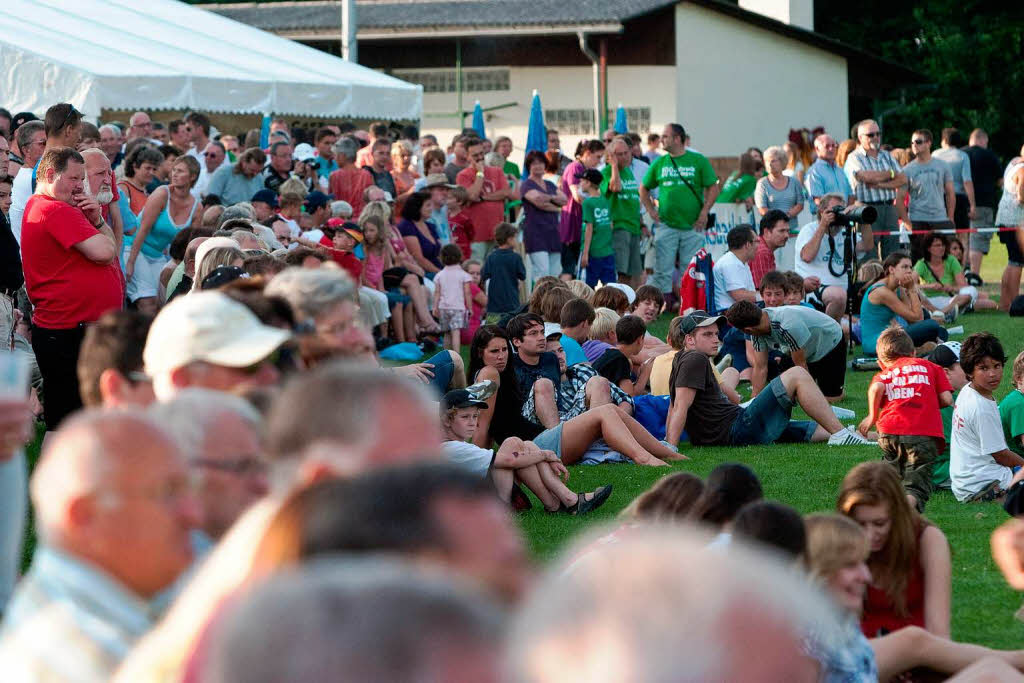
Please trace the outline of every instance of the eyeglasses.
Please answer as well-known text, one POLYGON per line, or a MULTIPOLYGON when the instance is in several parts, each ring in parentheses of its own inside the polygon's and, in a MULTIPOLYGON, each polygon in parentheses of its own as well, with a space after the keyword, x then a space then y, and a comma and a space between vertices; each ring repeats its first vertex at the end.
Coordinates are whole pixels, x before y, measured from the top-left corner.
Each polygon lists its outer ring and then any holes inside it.
POLYGON ((874 131, 872 132, 863 133, 862 135, 868 137, 872 138, 881 136, 879 131, 874 131))
POLYGON ((207 152, 203 154, 205 155, 204 156, 208 158, 218 156, 218 154, 214 152, 207 152))
POLYGON ((929 141, 923 139, 913 139, 912 142, 913 144, 918 145, 924 144, 929 141))
POLYGON ((73 105, 69 105, 69 110, 60 126, 57 129, 58 131, 63 130, 72 118, 72 117, 76 115, 80 118, 83 116, 73 105))

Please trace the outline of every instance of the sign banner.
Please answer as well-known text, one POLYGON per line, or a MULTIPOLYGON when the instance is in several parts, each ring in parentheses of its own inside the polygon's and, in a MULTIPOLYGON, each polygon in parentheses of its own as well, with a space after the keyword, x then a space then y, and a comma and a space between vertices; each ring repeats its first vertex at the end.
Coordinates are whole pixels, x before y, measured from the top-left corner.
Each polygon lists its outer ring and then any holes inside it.
MULTIPOLYGON (((752 226, 756 234, 759 228, 760 215, 756 207, 748 210, 743 203, 718 203, 713 206, 716 220, 714 226, 709 226, 705 233, 705 248, 715 261, 728 251, 727 236, 729 230, 738 225, 745 224, 752 226)), ((796 233, 791 233, 790 238, 786 245, 775 252, 777 269, 783 271, 794 269, 796 233)), ((798 217, 797 225, 802 226, 814 220, 814 216, 805 208, 798 217)))

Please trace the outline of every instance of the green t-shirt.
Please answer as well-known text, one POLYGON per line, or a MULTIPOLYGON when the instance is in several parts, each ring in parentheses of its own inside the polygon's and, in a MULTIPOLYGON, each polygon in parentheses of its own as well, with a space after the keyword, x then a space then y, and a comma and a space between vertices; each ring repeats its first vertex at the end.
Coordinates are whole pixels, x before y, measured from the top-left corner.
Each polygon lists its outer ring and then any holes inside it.
POLYGON ((703 155, 687 150, 681 155, 675 157, 665 154, 657 158, 648 169, 643 180, 644 186, 649 190, 659 188, 658 212, 662 223, 676 229, 692 229, 692 225, 699 215, 703 204, 703 191, 717 182, 717 178, 709 161, 703 155), (685 181, 689 182, 691 189, 685 181))
POLYGON ((582 219, 584 226, 589 223, 593 223, 593 230, 588 257, 601 258, 613 254, 612 239, 612 225, 608 200, 603 196, 592 196, 584 199, 582 206, 582 219))
POLYGON ((944 450, 939 455, 934 464, 933 471, 933 483, 935 487, 950 488, 950 477, 949 473, 950 461, 950 451, 951 423, 954 410, 954 406, 951 405, 940 409, 940 414, 943 426, 944 440, 944 450))
POLYGON ((999 411, 1007 444, 1012 451, 1024 457, 1024 447, 1021 443, 1021 436, 1024 432, 1024 394, 1014 388, 999 404, 999 411))
POLYGON ((521 172, 518 166, 514 163, 510 161, 505 161, 503 168, 503 173, 506 175, 512 175, 517 178, 521 178, 521 172))
POLYGON ((606 165, 602 171, 604 179, 600 189, 602 194, 608 201, 613 230, 625 230, 631 233, 639 235, 642 231, 641 209, 638 190, 638 184, 630 168, 620 169, 620 175, 622 190, 618 192, 609 192, 608 187, 611 176, 611 165, 606 165))
MULTIPOLYGON (((944 270, 941 281, 942 285, 949 286, 954 285, 956 275, 962 272, 962 268, 960 264, 954 256, 948 255, 944 262, 944 270)), ((920 259, 914 265, 914 270, 919 276, 923 284, 932 284, 937 282, 929 267, 924 259, 920 259)))
POLYGON ((756 186, 757 180, 753 175, 749 174, 740 175, 738 172, 733 172, 723 185, 722 190, 716 200, 716 203, 732 203, 741 202, 753 196, 756 186))

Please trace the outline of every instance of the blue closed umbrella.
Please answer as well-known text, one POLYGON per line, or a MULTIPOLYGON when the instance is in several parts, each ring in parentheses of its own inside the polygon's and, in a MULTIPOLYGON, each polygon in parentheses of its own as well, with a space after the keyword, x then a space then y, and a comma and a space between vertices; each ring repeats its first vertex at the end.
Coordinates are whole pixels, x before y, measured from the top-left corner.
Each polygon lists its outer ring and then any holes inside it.
POLYGON ((260 149, 265 149, 268 147, 270 130, 272 117, 270 113, 265 113, 262 119, 259 142, 260 149))
POLYGON ((620 102, 616 111, 615 123, 613 127, 615 132, 620 135, 628 132, 627 115, 626 110, 620 102))
POLYGON ((526 143, 525 152, 527 154, 532 151, 546 152, 547 148, 547 141, 546 128, 544 124, 543 113, 538 92, 534 90, 531 106, 526 143))
POLYGON ((472 123, 472 127, 477 133, 481 139, 485 139, 486 137, 483 112, 479 101, 476 101, 473 112, 472 123))

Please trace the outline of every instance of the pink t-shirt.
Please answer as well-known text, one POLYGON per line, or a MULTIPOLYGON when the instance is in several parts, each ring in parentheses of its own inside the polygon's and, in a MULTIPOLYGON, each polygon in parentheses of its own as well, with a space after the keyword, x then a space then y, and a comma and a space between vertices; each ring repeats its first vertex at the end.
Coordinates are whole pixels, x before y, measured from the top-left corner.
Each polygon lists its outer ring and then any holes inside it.
POLYGON ((449 310, 466 310, 464 283, 472 282, 471 276, 459 265, 448 265, 436 274, 433 281, 436 288, 440 290, 440 297, 438 301, 438 308, 449 310))

